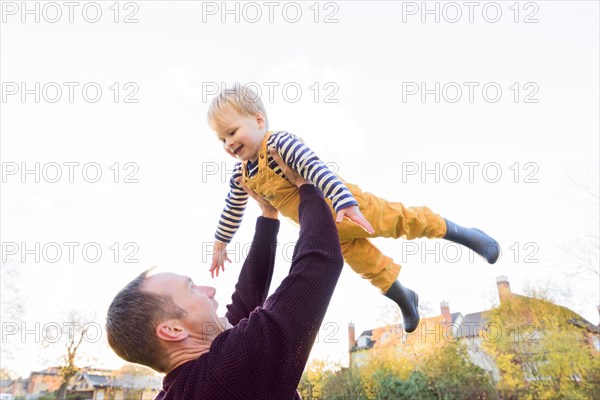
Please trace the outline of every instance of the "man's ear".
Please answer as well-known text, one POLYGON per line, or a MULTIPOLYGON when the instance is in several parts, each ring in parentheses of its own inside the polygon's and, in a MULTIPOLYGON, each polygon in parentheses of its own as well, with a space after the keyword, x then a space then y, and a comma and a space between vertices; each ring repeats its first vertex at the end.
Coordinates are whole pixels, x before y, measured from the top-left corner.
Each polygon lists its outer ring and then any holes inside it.
POLYGON ((189 335, 189 333, 182 325, 179 320, 169 320, 158 325, 156 329, 156 333, 159 338, 168 341, 180 341, 186 339, 189 335))

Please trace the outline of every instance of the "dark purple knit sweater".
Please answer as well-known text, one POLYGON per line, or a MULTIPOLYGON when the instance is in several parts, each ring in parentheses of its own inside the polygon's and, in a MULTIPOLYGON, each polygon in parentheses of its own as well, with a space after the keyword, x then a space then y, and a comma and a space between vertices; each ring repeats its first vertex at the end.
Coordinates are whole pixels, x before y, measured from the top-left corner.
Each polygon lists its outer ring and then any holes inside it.
POLYGON ((295 248, 290 272, 273 294, 266 300, 276 253, 276 238, 280 221, 260 217, 257 222, 254 240, 241 272, 226 315, 233 327, 216 337, 207 353, 178 367, 165 376, 162 389, 156 399, 194 400, 198 399, 219 400, 247 399, 252 400, 272 399, 291 400, 300 398, 296 390, 309 355, 343 266, 343 261, 337 231, 329 209, 320 191, 309 183, 301 187, 299 212, 300 234, 295 248))

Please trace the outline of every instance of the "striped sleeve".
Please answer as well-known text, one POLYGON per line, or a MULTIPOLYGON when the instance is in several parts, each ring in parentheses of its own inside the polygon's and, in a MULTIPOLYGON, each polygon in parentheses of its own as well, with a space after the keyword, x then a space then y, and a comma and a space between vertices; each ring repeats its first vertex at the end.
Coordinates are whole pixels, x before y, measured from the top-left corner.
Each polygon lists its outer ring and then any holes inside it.
POLYGON ((225 201, 225 206, 221 214, 215 236, 216 240, 229 244, 240 226, 249 196, 235 180, 242 175, 241 170, 241 163, 236 163, 233 175, 230 180, 230 191, 225 201))
MULTIPOLYGON (((356 200, 348 189, 338 177, 318 158, 316 154, 297 137, 291 133, 285 132, 278 132, 274 144, 277 150, 287 165, 291 167, 303 177, 311 182, 319 188, 327 198, 331 199, 336 212, 348 207, 358 205, 356 200)), ((270 165, 274 163, 276 164, 274 160, 270 157, 270 165)), ((274 171, 279 173, 278 168, 274 171)))

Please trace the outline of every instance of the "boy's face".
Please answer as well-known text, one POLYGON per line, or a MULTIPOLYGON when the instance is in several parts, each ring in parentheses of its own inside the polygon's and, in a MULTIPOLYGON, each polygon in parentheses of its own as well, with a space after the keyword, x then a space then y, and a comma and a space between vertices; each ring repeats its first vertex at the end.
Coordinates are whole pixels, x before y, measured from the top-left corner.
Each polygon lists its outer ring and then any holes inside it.
POLYGON ((223 144, 225 151, 233 157, 241 161, 256 160, 261 143, 267 131, 265 118, 263 114, 259 113, 253 116, 247 115, 242 115, 231 107, 227 107, 221 116, 222 123, 217 128, 216 134, 223 144))

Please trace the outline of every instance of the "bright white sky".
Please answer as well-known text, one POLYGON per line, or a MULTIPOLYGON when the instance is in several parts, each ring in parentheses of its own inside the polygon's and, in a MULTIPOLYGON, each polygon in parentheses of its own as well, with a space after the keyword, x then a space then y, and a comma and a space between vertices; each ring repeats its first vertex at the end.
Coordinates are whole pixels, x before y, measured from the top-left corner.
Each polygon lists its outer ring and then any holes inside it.
MULTIPOLYGON (((205 244, 211 242, 227 188, 227 170, 236 162, 224 153, 204 120, 215 86, 253 82, 262 90, 272 129, 287 130, 299 135, 346 179, 382 197, 409 205, 424 205, 465 226, 476 226, 497 237, 505 252, 494 267, 464 251, 458 262, 436 261, 434 242, 377 239, 380 249, 403 264, 401 281, 417 290, 430 315, 439 315, 439 301, 448 300, 452 312, 470 313, 487 309, 497 302, 495 277, 507 275, 513 291, 521 293, 528 287, 549 289, 559 302, 598 324, 599 281, 593 273, 577 274, 580 253, 586 250, 598 259, 598 226, 599 115, 599 7, 595 1, 477 2, 472 8, 464 3, 429 2, 428 8, 440 14, 424 14, 421 2, 366 1, 245 3, 229 4, 230 14, 225 14, 221 2, 177 1, 79 2, 71 9, 64 3, 28 2, 29 15, 19 2, 3 1, 0 45, 2 186, 1 203, 3 267, 17 272, 3 276, 3 323, 16 321, 29 330, 51 322, 63 323, 65 312, 76 310, 93 315, 101 326, 108 304, 119 289, 143 270, 154 265, 191 276, 197 283, 215 285, 220 305, 228 302, 243 258, 239 256, 217 280, 210 280, 205 244), (11 316, 8 303, 20 295, 24 313, 11 316), (86 261, 81 251, 86 243, 92 259, 97 246, 103 251, 97 263, 86 261), (21 175, 23 167, 33 170, 39 162, 40 183, 33 174, 21 175), (434 169, 438 162, 441 177, 420 174, 425 169, 434 169), (21 245, 33 250, 39 242, 40 262, 21 245), (76 242, 72 263, 66 242, 76 242), (62 177, 52 184, 59 164, 62 177), (74 168, 73 182, 69 181, 69 164, 74 168), (63 254, 54 264, 56 246, 63 254), (103 175, 92 184, 97 168, 103 175), (137 263, 123 262, 130 254, 137 263), (103 90, 96 103, 96 88, 103 90), (437 81, 439 102, 434 101, 437 81), (422 89, 430 90, 423 100, 422 89)), ((385 297, 346 267, 332 300, 312 356, 346 362, 347 324, 353 320, 358 334, 391 318, 385 297)), ((2 359, 2 365, 23 374, 53 364, 51 351, 42 351, 31 333, 21 341, 17 333, 3 343, 19 355, 2 359)), ((284 256, 297 237, 297 228, 282 220, 280 247, 272 291, 290 267, 284 256)), ((241 249, 251 240, 258 207, 251 203, 236 241, 241 249)), ((122 363, 104 344, 98 349, 88 344, 98 366, 119 367, 122 363)), ((456 248, 438 240, 439 252, 453 259, 456 248)))

